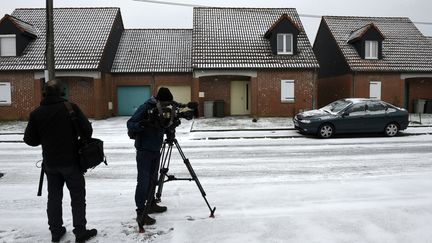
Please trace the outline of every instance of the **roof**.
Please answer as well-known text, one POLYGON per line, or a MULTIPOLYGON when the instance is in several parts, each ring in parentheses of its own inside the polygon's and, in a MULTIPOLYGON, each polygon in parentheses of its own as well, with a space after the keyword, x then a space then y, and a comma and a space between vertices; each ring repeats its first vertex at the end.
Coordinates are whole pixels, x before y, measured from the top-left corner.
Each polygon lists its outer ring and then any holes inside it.
MULTIPOLYGON (((86 70, 94 70, 98 68, 115 19, 120 12, 119 8, 54 8, 54 15, 55 41, 55 65, 56 69, 65 70, 77 69, 86 70)), ((45 69, 45 24, 46 12, 45 8, 35 8, 33 9, 16 9, 12 14, 13 17, 34 26, 38 34, 38 38, 31 42, 24 51, 21 56, 13 57, 0 57, 0 70, 41 70, 45 69)))
POLYGON ((6 14, 0 21, 1 22, 5 20, 5 19, 9 19, 21 32, 26 33, 31 36, 35 38, 38 36, 37 31, 33 25, 19 19, 10 15, 6 14))
POLYGON ((326 23, 349 66, 352 71, 371 71, 394 72, 432 72, 432 44, 427 39, 415 26, 409 18, 397 17, 368 17, 334 16, 324 16, 322 20, 326 23), (383 58, 379 60, 374 60, 362 59, 356 50, 348 41, 352 32, 372 22, 385 38, 383 41, 383 58))
POLYGON ((385 38, 379 30, 373 23, 370 23, 356 30, 352 31, 347 41, 349 43, 353 43, 362 38, 367 32, 369 30, 373 28, 379 33, 382 39, 386 39, 385 38))
POLYGON ((192 64, 193 68, 213 69, 248 68, 318 68, 319 66, 296 10, 291 8, 203 8, 194 8, 194 18, 192 58, 192 64), (300 30, 298 38, 298 55, 273 55, 269 40, 264 37, 265 33, 272 27, 274 23, 280 19, 283 14, 288 15, 300 30))
POLYGON ((192 72, 191 58, 192 38, 192 29, 130 29, 124 31, 120 43, 111 71, 114 73, 135 72, 192 72))

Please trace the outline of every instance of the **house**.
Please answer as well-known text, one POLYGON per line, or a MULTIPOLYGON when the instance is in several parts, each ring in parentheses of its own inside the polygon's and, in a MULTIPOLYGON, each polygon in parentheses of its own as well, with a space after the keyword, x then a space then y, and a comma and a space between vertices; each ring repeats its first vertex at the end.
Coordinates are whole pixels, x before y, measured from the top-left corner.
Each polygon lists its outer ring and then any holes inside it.
MULTIPOLYGON (((121 35, 124 29, 119 8, 55 8, 54 12, 55 30, 55 61, 56 75, 65 85, 66 96, 73 102, 79 104, 85 114, 91 117, 100 118, 111 116, 113 111, 110 106, 112 87, 107 81, 110 75, 111 68, 121 35)), ((0 119, 26 119, 30 111, 38 105, 41 99, 41 90, 44 80, 45 60, 44 56, 45 48, 45 23, 46 9, 16 9, 11 15, 7 15, 0 20, 0 38, 1 42, 0 73, 0 119)))
POLYGON ((318 81, 318 105, 323 106, 339 98, 352 97, 367 97, 378 98, 398 106, 406 108, 412 112, 417 99, 432 99, 432 43, 415 26, 409 18, 395 17, 360 17, 324 16, 321 21, 313 48, 320 65, 318 81))
POLYGON ((296 10, 292 8, 217 8, 200 7, 194 8, 192 56, 193 83, 197 92, 193 94, 193 100, 199 100, 201 109, 209 101, 219 101, 223 103, 224 115, 279 116, 292 116, 299 111, 314 108, 316 101, 316 80, 319 66, 296 10))

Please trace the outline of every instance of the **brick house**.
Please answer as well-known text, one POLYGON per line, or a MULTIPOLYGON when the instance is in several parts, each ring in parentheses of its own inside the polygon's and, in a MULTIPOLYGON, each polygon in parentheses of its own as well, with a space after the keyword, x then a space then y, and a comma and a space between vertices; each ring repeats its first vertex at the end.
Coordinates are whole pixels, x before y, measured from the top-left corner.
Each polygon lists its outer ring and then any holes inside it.
POLYGON ((272 8, 203 8, 194 8, 193 25, 192 63, 193 71, 193 85, 198 92, 193 92, 193 100, 199 100, 201 109, 207 101, 221 100, 224 104, 224 115, 279 116, 293 116, 297 111, 315 108, 316 98, 315 83, 319 66, 296 10, 291 8, 286 9, 272 8))
MULTIPOLYGON (((55 8, 54 12, 55 50, 55 61, 56 75, 64 84, 66 88, 66 96, 73 102, 77 103, 88 116, 96 118, 102 118, 111 116, 112 112, 108 104, 112 102, 111 97, 112 87, 109 82, 111 68, 120 38, 124 28, 119 8, 55 8)), ((45 48, 45 23, 46 9, 16 9, 11 15, 7 15, 0 20, 0 39, 1 43, 0 64, 0 94, 2 98, 0 102, 0 120, 27 119, 30 111, 38 105, 41 99, 41 90, 44 80, 45 60, 44 56, 45 48)))
POLYGON ((415 26, 409 18, 387 17, 359 17, 323 16, 321 22, 313 48, 320 65, 318 81, 318 105, 323 106, 332 101, 347 97, 372 97, 381 99, 398 106, 407 108, 412 113, 416 99, 432 99, 432 43, 415 26))

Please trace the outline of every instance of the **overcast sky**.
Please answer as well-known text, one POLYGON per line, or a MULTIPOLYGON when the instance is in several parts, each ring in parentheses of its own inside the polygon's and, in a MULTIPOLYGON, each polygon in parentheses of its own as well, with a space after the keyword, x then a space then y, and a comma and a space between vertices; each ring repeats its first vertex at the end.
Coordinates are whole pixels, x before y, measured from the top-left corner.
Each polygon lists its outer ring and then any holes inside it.
MULTIPOLYGON (((161 0, 156 0, 181 3, 220 7, 265 7, 296 8, 299 15, 334 15, 357 16, 387 16, 408 17, 414 22, 432 22, 432 0, 364 0, 360 1, 340 0, 264 0, 161 0)), ((125 28, 192 28, 192 18, 193 12, 191 7, 176 6, 128 0, 54 0, 54 7, 120 7, 125 28)), ((15 8, 22 8, 45 7, 46 0, 17 0, 13 1, 5 0, 1 0, 1 17, 5 14, 11 14, 15 8)), ((305 29, 312 45, 319 25, 320 18, 301 17, 305 29)), ((432 36, 432 25, 416 24, 418 28, 425 35, 432 36)))

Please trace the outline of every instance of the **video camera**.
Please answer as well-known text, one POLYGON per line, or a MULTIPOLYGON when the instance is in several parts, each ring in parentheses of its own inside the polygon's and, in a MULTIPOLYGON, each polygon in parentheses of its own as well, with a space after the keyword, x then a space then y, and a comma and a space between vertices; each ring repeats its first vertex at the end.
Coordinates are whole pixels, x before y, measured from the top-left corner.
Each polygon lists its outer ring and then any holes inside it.
POLYGON ((151 124, 157 127, 173 130, 181 124, 180 119, 181 117, 187 120, 191 120, 197 114, 198 102, 190 102, 186 104, 179 103, 175 101, 169 101, 167 102, 157 102, 156 107, 148 111, 148 119, 151 124))

